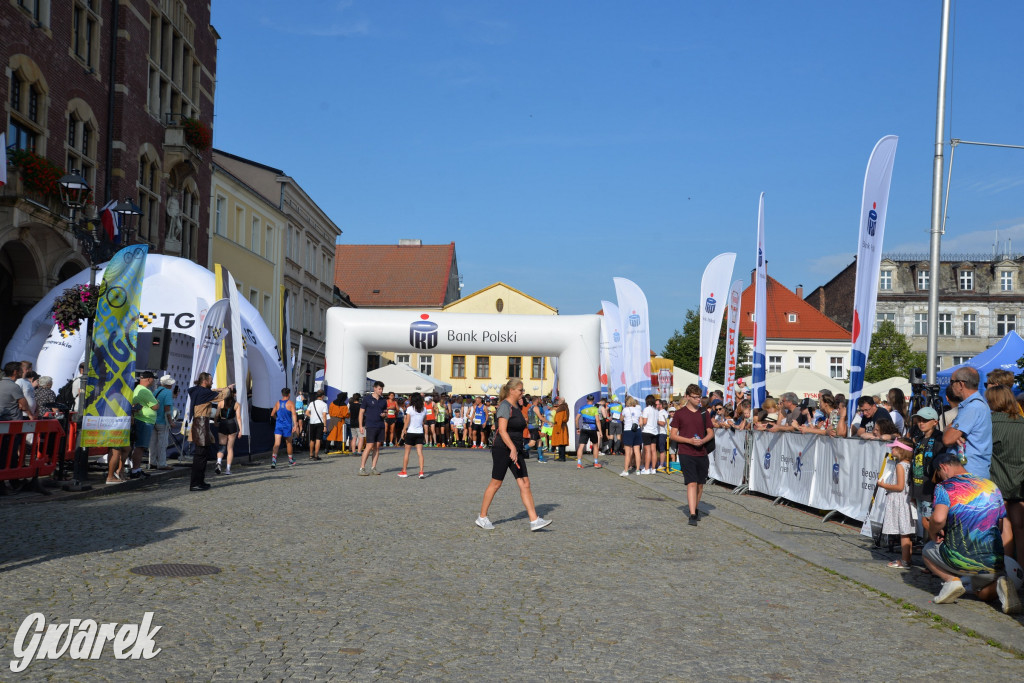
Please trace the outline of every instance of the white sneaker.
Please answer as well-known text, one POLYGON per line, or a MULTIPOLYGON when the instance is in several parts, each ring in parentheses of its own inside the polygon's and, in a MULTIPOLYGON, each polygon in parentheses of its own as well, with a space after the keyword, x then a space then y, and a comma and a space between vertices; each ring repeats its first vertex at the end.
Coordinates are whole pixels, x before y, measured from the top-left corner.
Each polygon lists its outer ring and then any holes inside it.
POLYGON ((628 477, 629 476, 629 472, 627 470, 623 470, 620 474, 620 476, 624 477, 628 477))
POLYGON ((537 518, 537 519, 530 522, 530 531, 537 531, 549 525, 551 522, 550 520, 546 520, 540 517, 537 518))
POLYGON ((945 604, 952 603, 966 592, 961 580, 957 579, 952 581, 944 582, 938 595, 933 598, 933 603, 938 604, 945 604))
POLYGON ((1022 605, 1015 586, 1005 575, 997 579, 996 584, 997 594, 1003 613, 1010 615, 1019 614, 1022 610, 1022 605))
POLYGON ((488 530, 494 530, 494 525, 490 521, 488 517, 478 517, 475 522, 477 526, 483 529, 488 530))

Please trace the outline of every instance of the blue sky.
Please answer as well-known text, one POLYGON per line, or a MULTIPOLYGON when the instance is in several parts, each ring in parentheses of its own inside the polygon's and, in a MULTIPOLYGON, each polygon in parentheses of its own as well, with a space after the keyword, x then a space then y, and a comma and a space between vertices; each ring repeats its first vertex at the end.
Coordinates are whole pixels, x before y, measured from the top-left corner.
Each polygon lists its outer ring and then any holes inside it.
MULTIPOLYGON (((900 136, 891 189, 885 251, 926 252, 928 248, 941 2, 766 2, 450 1, 214 0, 212 21, 220 35, 214 132, 215 147, 286 170, 328 212, 348 243, 455 242, 466 294, 500 280, 559 308, 562 314, 592 313, 614 295, 612 276, 631 278, 646 292, 650 307, 652 347, 658 351, 697 300, 703 267, 718 252, 737 251, 735 278, 748 279, 753 266, 758 194, 765 191, 768 273, 790 288, 822 285, 853 259, 864 170, 874 143, 886 133, 900 136)), ((1024 145, 1024 91, 1022 87, 1024 4, 1016 0, 956 4, 947 136, 970 140, 1024 145)), ((1024 251, 1024 151, 959 146, 956 155, 943 251, 991 253, 996 233, 1024 251)))

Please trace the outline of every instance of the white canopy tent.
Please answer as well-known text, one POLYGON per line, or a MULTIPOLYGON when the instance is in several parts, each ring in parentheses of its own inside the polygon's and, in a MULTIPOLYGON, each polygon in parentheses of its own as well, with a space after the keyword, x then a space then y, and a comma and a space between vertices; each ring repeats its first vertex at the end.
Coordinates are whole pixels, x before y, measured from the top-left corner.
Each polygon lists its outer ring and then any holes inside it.
POLYGON ((367 373, 368 384, 368 390, 374 381, 384 381, 385 392, 394 392, 398 394, 411 394, 415 392, 426 393, 444 393, 452 391, 452 385, 417 371, 405 363, 387 365, 367 373))
POLYGON ((889 390, 893 388, 897 388, 901 389, 906 397, 910 397, 912 393, 912 389, 907 377, 894 376, 886 379, 864 385, 862 395, 868 396, 881 395, 884 399, 887 395, 889 390))
MULTIPOLYGON (((847 393, 848 385, 838 380, 831 378, 808 369, 797 368, 781 373, 770 373, 766 375, 766 387, 769 394, 777 399, 785 392, 794 392, 799 399, 808 398, 818 400, 820 389, 828 389, 834 393, 847 393)), ((749 387, 751 377, 746 377, 745 382, 749 387)))

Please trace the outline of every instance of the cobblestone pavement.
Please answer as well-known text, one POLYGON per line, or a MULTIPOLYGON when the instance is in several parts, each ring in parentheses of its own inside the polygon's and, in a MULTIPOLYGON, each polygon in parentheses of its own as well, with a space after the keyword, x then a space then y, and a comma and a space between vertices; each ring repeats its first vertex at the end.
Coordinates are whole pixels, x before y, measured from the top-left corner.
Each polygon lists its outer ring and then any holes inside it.
MULTIPOLYGON (((382 455, 382 476, 358 477, 356 459, 336 456, 291 467, 240 467, 232 478, 210 476, 214 489, 190 494, 184 477, 115 495, 0 506, 0 679, 18 680, 8 669, 15 634, 27 614, 39 611, 52 623, 88 618, 106 622, 140 622, 145 611, 153 611, 159 654, 151 660, 116 661, 109 647, 98 661, 35 661, 20 678, 27 680, 450 680, 477 679, 786 680, 945 679, 962 674, 997 681, 1020 681, 1024 660, 881 595, 866 582, 855 583, 789 552, 770 535, 788 535, 825 555, 842 546, 843 561, 880 564, 867 550, 834 538, 855 536, 847 529, 755 497, 733 497, 724 488, 707 488, 708 516, 695 528, 685 525, 679 477, 620 478, 621 457, 602 470, 528 461, 539 512, 554 522, 542 532, 531 533, 511 477, 497 495, 490 515, 497 529, 488 533, 472 525, 491 469, 486 451, 428 450, 426 480, 396 478, 400 456, 391 448, 382 455), (129 573, 130 568, 159 563, 215 564, 222 573, 197 578, 152 578, 129 573)), ((1023 650, 1020 623, 970 599, 942 609, 959 610, 1018 637, 1007 646, 1023 650)))

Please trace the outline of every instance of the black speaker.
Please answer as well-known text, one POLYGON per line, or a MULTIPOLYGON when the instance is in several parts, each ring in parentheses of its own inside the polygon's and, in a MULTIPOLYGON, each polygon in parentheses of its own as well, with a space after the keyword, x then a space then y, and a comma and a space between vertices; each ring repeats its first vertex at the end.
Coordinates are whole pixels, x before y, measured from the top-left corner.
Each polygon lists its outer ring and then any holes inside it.
MULTIPOLYGON (((151 329, 146 363, 144 367, 148 369, 164 371, 168 368, 171 342, 171 328, 156 328, 151 329)), ((140 352, 139 356, 143 356, 140 352)))

